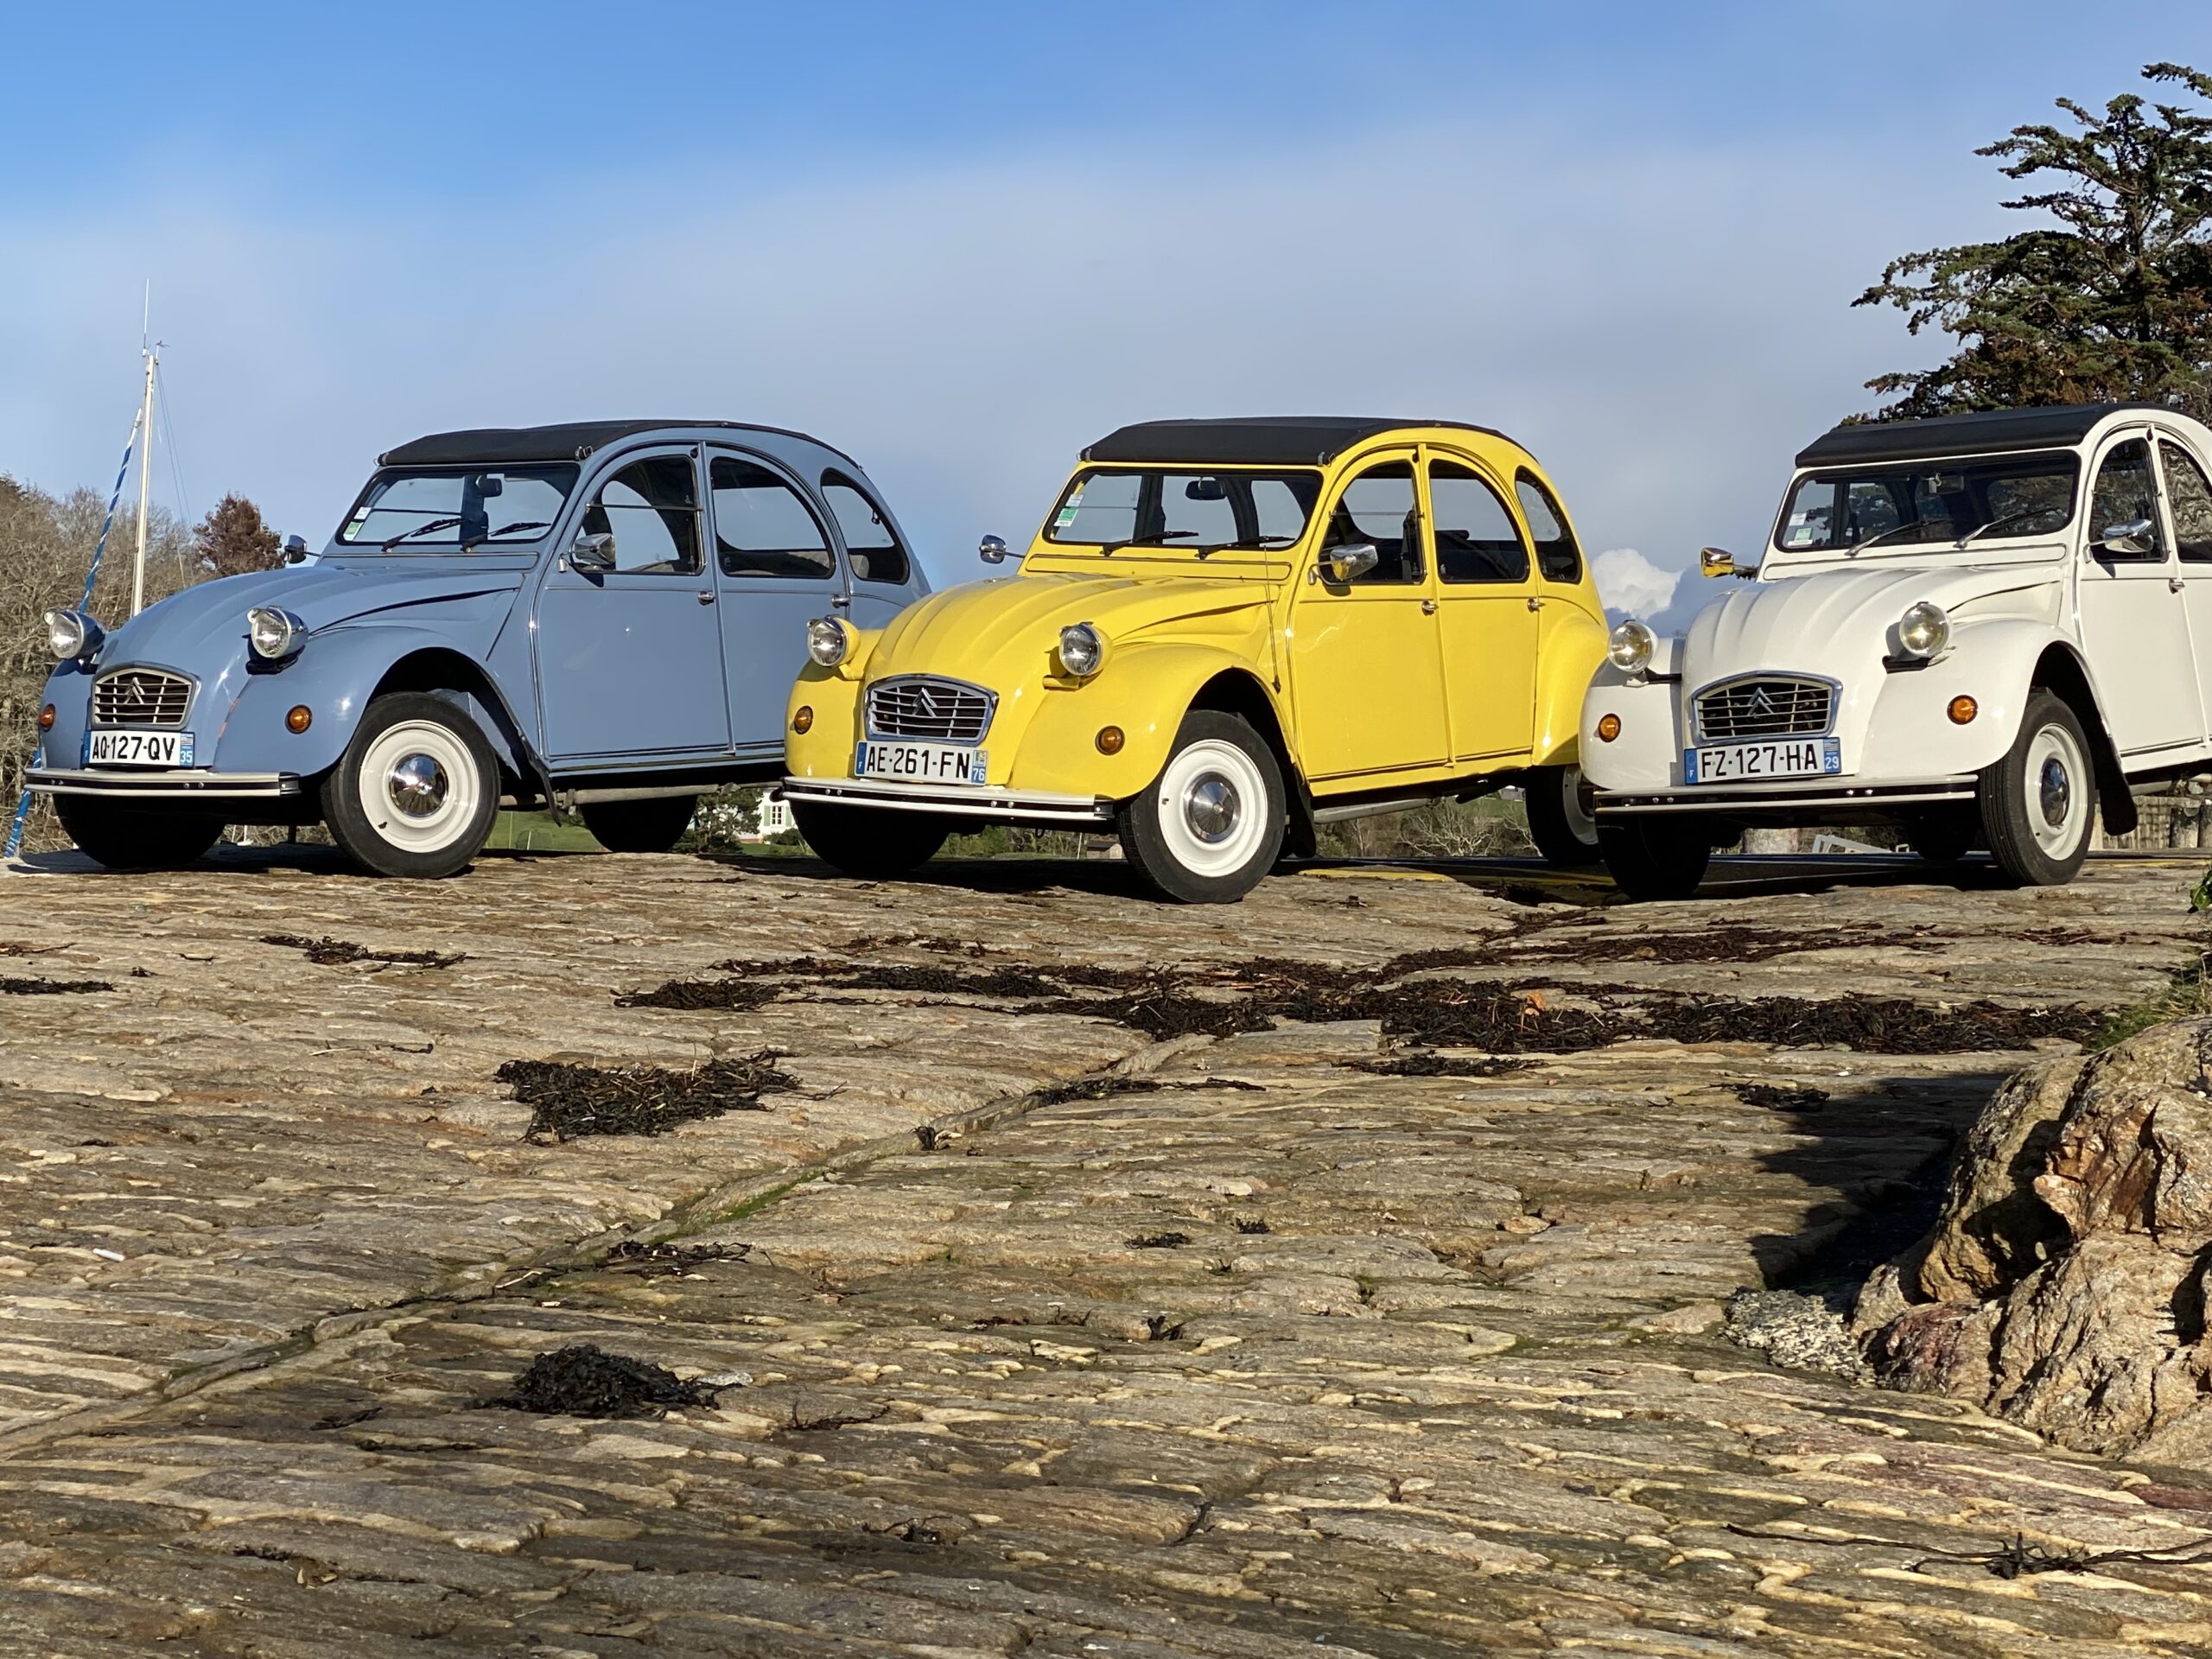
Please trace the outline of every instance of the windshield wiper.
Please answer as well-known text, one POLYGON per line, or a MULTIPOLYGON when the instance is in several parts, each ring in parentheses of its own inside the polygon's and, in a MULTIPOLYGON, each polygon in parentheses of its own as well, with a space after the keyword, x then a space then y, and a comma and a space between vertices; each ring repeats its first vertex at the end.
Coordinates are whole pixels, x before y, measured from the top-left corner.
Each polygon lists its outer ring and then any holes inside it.
POLYGON ((466 552, 485 543, 518 531, 550 527, 550 521, 518 521, 501 526, 496 530, 488 530, 481 535, 463 541, 461 544, 462 551, 466 552))
POLYGON ((1258 537, 1249 540, 1241 540, 1211 545, 1200 550, 1206 552, 1224 550, 1257 550, 1294 544, 1300 537, 1274 535, 1258 537))
POLYGON ((434 519, 402 533, 382 543, 379 550, 389 550, 404 541, 434 531, 455 527, 463 521, 459 516, 434 519))
POLYGON ((1163 531, 1156 535, 1141 535, 1100 545, 1100 553, 1104 556, 1134 546, 1145 545, 1162 545, 1172 540, 1192 538, 1198 533, 1194 531, 1177 530, 1163 531))
POLYGON ((1954 544, 1954 551, 1962 548, 2006 524, 2027 518, 2046 516, 2059 510, 2053 507, 2047 506, 2018 511, 1991 520, 1959 538, 1954 544))
POLYGON ((1850 544, 1845 550, 1847 554, 1853 555, 1861 552, 1906 531, 1919 531, 1925 527, 1923 522, 1916 519, 1899 524, 1857 543, 1850 544))

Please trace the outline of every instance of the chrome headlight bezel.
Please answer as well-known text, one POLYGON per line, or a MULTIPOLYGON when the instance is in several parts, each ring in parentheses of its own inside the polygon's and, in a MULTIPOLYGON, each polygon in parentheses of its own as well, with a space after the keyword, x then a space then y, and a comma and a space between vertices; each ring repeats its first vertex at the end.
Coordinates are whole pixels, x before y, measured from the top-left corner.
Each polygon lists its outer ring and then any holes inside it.
POLYGON ((57 662, 87 661, 97 654, 105 635, 98 622, 86 613, 74 608, 59 608, 43 613, 50 652, 57 662))
POLYGON ((1637 618, 1628 618, 1615 626, 1608 636, 1607 657, 1614 667, 1630 675, 1644 672, 1656 653, 1658 642, 1655 630, 1637 618))
POLYGON ((1057 665, 1063 677, 1081 681, 1095 677, 1103 669, 1106 654, 1106 641, 1102 632, 1090 622, 1082 621, 1062 627, 1055 650, 1057 665))
POLYGON ((849 659, 852 648, 852 629, 842 618, 825 616, 811 620, 807 626, 807 648, 810 659, 822 669, 834 670, 849 659))
POLYGON ((304 645, 308 631, 306 622, 296 614, 278 607, 256 607, 245 613, 248 644, 252 655, 264 662, 281 662, 296 656, 304 645))
POLYGON ((1916 660, 1929 660, 1940 653, 1949 641, 1953 625, 1942 606, 1923 599, 1908 607, 1900 618, 1897 628, 1898 650, 1904 656, 1916 660))

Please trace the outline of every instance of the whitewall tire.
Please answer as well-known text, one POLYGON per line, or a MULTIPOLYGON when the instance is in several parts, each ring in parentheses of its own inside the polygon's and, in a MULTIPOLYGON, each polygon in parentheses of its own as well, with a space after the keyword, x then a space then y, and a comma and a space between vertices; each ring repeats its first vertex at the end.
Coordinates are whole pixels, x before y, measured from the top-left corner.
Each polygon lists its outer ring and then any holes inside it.
POLYGON ((457 704, 428 693, 397 693, 372 700, 346 751, 322 785, 325 817, 334 840, 356 862, 377 874, 423 878, 448 876, 466 868, 485 844, 498 810, 500 791, 499 768, 487 739, 457 704))
POLYGON ((1244 720, 1218 711, 1196 710, 1186 715, 1163 770, 1145 792, 1122 805, 1117 818, 1128 861, 1158 893, 1185 902, 1234 902, 1255 887, 1279 856, 1286 830, 1285 791, 1281 767, 1263 739, 1244 720))

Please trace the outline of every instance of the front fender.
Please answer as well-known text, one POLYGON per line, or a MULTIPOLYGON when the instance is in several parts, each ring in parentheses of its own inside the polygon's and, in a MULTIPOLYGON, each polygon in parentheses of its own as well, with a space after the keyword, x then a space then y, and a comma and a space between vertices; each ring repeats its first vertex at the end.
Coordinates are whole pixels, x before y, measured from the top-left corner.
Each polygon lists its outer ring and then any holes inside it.
POLYGON ((2053 644, 2067 645, 2063 634, 2037 619, 1998 617, 1985 620, 1959 620, 1948 648, 1925 668, 1886 672, 1878 688, 1856 772, 1867 778, 1918 777, 1977 772, 2003 758, 2015 741, 2038 662, 2053 644), (1955 696, 1972 696, 1978 708, 1974 719, 1961 727, 1946 713, 1955 696))
POLYGON ((1267 698, 1281 728, 1288 729, 1280 702, 1243 655, 1217 647, 1185 642, 1118 644, 1095 679, 1073 687, 1049 686, 1037 693, 1037 705, 1020 736, 1007 783, 1025 791, 1128 799, 1143 791, 1164 767, 1182 721, 1203 687, 1226 671, 1241 674, 1267 698), (1123 732, 1123 745, 1115 755, 1101 753, 1096 736, 1108 725, 1123 732))

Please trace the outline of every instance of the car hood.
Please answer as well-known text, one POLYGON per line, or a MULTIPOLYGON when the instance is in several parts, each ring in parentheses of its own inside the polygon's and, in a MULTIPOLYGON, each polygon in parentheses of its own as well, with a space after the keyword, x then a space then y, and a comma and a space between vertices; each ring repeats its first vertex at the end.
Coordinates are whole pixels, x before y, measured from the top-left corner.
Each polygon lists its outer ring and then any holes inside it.
POLYGON ((904 611, 887 627, 864 667, 868 681, 899 673, 925 672, 963 679, 999 690, 1047 674, 1062 627, 1089 621, 1115 646, 1155 639, 1241 638, 1250 629, 1252 613, 1268 603, 1274 584, 1263 577, 1120 576, 1068 573, 1036 575, 970 583, 935 594, 904 611))
POLYGON ((102 666, 140 661, 183 667, 205 658, 211 645, 226 657, 244 647, 245 612, 258 607, 282 608, 299 616, 313 632, 383 612, 435 606, 517 588, 524 573, 512 569, 365 571, 356 569, 306 566, 251 573, 196 584, 148 608, 116 632, 100 654, 102 666))
POLYGON ((1831 569, 1758 582, 1738 588, 1693 618, 1676 661, 1684 679, 1699 684, 1760 669, 1808 671, 1845 681, 1873 669, 1895 649, 1894 627, 1908 606, 1930 601, 1964 622, 1983 608, 2053 608, 2063 578, 2062 565, 2012 563, 1929 568, 1831 569))

